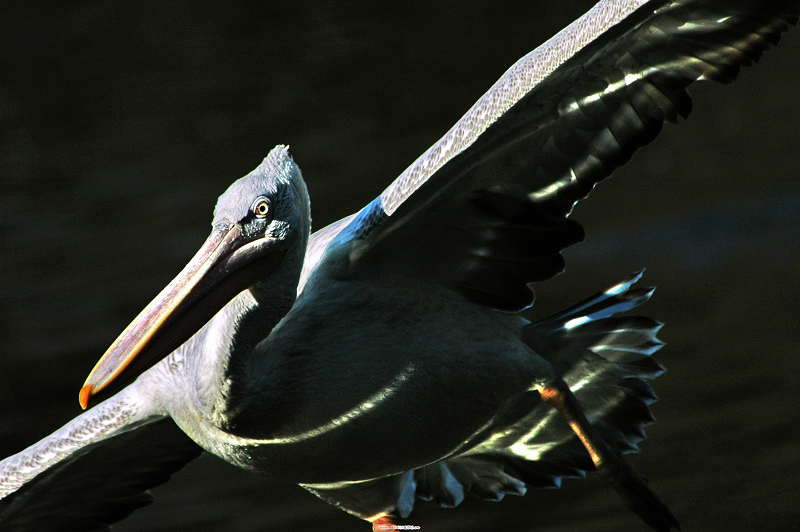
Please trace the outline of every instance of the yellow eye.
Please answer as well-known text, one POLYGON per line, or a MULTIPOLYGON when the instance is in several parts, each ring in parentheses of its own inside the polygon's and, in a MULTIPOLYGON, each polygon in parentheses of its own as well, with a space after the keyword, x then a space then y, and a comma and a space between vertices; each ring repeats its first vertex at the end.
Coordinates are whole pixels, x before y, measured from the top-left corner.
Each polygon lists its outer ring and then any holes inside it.
POLYGON ((260 198, 253 204, 252 210, 258 218, 265 218, 270 214, 271 210, 271 206, 269 201, 265 198, 260 198))

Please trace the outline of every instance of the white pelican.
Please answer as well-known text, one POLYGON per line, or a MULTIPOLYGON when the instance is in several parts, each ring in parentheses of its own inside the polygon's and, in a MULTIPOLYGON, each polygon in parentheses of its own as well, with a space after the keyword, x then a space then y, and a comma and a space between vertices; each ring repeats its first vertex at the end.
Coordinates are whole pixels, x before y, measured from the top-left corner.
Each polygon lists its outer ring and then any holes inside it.
MULTIPOLYGON (((163 461, 143 472, 134 462, 129 473, 136 490, 149 488, 204 448, 239 466, 289 478, 353 514, 379 524, 390 515, 407 516, 416 496, 455 506, 465 491, 492 499, 597 468, 606 473, 629 504, 653 529, 668 530, 678 523, 619 455, 636 447, 652 393, 645 380, 661 372, 648 356, 658 348, 656 321, 612 315, 646 301, 650 291, 630 289, 636 276, 551 318, 531 324, 511 314, 533 303, 528 283, 547 280, 563 268, 559 250, 583 238, 580 226, 566 217, 574 204, 658 133, 664 121, 689 113, 686 86, 700 78, 729 81, 795 21, 797 6, 790 2, 634 2, 602 3, 517 64, 449 132, 364 210, 311 236, 307 194, 298 169, 282 146, 275 149, 255 171, 233 184, 218 202, 212 235, 192 262, 112 345, 80 392, 84 406, 97 393, 109 398, 41 442, 2 463, 0 521, 9 530, 25 519, 26 506, 80 478, 75 471, 120 449, 149 445, 163 461), (402 432, 405 440, 389 445, 380 434, 402 432), (169 417, 200 446, 174 432, 169 417)), ((126 510, 116 503, 98 507, 110 523, 126 510)), ((131 489, 110 481, 99 494, 117 500, 115 489, 131 489)), ((57 493, 62 506, 72 488, 57 493)), ((99 519, 91 513, 68 518, 99 519)))

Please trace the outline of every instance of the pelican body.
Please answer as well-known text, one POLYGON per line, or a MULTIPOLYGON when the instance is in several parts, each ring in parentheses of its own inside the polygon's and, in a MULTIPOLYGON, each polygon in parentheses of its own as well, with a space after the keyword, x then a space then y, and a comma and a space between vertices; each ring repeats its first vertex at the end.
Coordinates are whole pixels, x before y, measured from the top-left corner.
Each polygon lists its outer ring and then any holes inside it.
POLYGON ((241 468, 290 480, 379 529, 409 515, 417 498, 456 507, 467 493, 494 500, 535 487, 558 486, 561 479, 599 470, 646 524, 659 532, 679 528, 677 519, 622 457, 641 441, 655 395, 648 381, 664 371, 650 356, 660 348, 658 321, 624 313, 647 301, 653 289, 633 287, 641 272, 561 312, 531 324, 516 313, 533 304, 532 283, 545 281, 564 270, 561 250, 584 239, 582 227, 568 217, 574 204, 658 133, 664 123, 689 114, 688 85, 699 79, 730 81, 797 21, 800 2, 769 0, 606 0, 516 64, 449 131, 364 209, 311 235, 309 195, 300 172, 285 146, 277 146, 252 173, 234 182, 217 202, 210 236, 184 270, 141 312, 101 358, 79 393, 82 406, 96 405, 48 437, 0 464, 0 527, 4 530, 98 529, 118 520, 141 503, 140 495, 205 450, 241 468), (91 498, 85 495, 92 466, 109 471, 107 481, 91 498), (118 456, 136 448, 130 460, 118 456))

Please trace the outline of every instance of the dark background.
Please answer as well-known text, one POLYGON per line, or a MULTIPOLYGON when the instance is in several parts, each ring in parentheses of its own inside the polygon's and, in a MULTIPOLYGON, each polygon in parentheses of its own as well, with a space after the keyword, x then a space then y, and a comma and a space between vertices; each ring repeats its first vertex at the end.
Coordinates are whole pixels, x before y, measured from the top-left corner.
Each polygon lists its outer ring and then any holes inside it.
MULTIPOLYGON (((3 3, 0 15, 0 457, 10 454, 46 435, 78 413, 77 391, 97 358, 138 311, 178 272, 208 233, 214 200, 231 182, 255 167, 275 143, 288 143, 311 189, 315 229, 362 208, 451 125, 512 63, 588 9, 590 0, 512 3, 459 0, 433 3, 319 2, 125 2, 3 3)), ((667 323, 660 337, 668 343, 656 358, 670 369, 654 383, 660 398, 642 453, 630 458, 689 530, 800 530, 800 370, 800 271, 800 132, 800 31, 795 31, 730 88, 703 84, 694 89, 695 111, 687 124, 666 127, 660 138, 577 207, 573 216, 587 227, 587 242, 567 252, 567 273, 539 287, 532 318, 565 306, 646 266, 645 283, 660 287, 642 311, 667 323)), ((240 471, 206 456, 156 492, 156 502, 114 529, 120 531, 366 530, 367 526, 295 487, 240 471)), ((468 500, 457 510, 442 510, 422 502, 405 522, 429 531, 504 530, 513 531, 644 530, 602 481, 592 476, 557 490, 536 491, 495 504, 468 500)))

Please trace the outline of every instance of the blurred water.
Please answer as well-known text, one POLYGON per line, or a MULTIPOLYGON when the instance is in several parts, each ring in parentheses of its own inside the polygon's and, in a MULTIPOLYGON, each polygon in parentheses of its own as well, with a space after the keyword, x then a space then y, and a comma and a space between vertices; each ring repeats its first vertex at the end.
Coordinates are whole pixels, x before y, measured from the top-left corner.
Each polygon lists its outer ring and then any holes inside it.
MULTIPOLYGON (((358 209, 373 198, 461 115, 510 64, 586 10, 592 2, 490 3, 465 1, 387 5, 365 2, 136 2, 17 3, 0 6, 0 355, 0 456, 10 455, 77 414, 77 390, 99 355, 136 313, 181 267, 206 235, 214 201, 232 180, 252 169, 275 143, 288 143, 308 182, 317 229, 358 209)), ((587 228, 588 242, 568 252, 568 273, 538 288, 534 316, 556 310, 647 265, 645 282, 660 286, 645 312, 667 323, 661 336, 668 344, 657 358, 671 370, 655 383, 661 399, 642 454, 632 459, 689 530, 800 530, 800 428, 798 352, 800 345, 800 199, 798 33, 790 36, 731 87, 703 86, 694 91, 696 108, 688 123, 666 128, 660 138, 574 211, 587 228)), ((294 487, 234 470, 210 458, 198 461, 156 493, 157 502, 114 529, 122 531, 227 531, 364 529, 361 523, 294 487)), ((620 530, 643 529, 602 483, 592 478, 497 504, 469 501, 456 511, 421 504, 407 521, 428 530, 620 530)))

